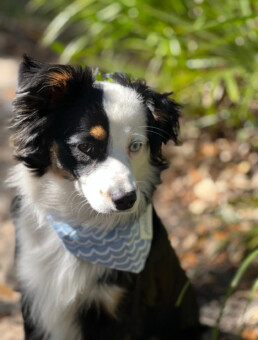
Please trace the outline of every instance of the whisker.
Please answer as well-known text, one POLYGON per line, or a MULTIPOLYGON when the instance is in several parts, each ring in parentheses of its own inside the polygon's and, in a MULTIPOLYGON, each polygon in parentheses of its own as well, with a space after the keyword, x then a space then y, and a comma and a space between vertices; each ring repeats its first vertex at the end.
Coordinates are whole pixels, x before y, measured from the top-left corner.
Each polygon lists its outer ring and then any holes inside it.
POLYGON ((83 201, 82 202, 77 213, 77 217, 79 218, 81 210, 86 206, 87 206, 88 202, 85 200, 83 201))
POLYGON ((158 135, 159 136, 162 138, 164 138, 161 134, 155 131, 151 131, 146 129, 147 132, 158 135))
POLYGON ((160 128, 153 126, 145 125, 147 126, 141 126, 138 128, 144 128, 158 130, 161 132, 162 132, 167 135, 171 137, 171 134, 164 130, 160 128))

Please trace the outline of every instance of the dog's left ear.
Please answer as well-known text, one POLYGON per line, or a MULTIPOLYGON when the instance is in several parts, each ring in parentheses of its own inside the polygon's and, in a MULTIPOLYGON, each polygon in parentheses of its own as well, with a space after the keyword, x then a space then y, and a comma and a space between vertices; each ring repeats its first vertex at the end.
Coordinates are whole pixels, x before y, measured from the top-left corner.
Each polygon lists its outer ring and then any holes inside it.
POLYGON ((167 93, 160 93, 156 92, 146 85, 144 80, 138 80, 132 84, 135 89, 141 96, 144 102, 147 107, 148 114, 147 115, 148 120, 147 123, 147 127, 148 137, 150 145, 151 153, 154 160, 162 160, 161 151, 162 143, 165 144, 171 139, 176 145, 180 144, 179 137, 179 119, 181 108, 182 107, 169 97, 173 92, 167 93))
POLYGON ((179 144, 179 114, 181 110, 181 106, 169 97, 172 93, 164 93, 162 94, 152 91, 151 100, 147 100, 146 104, 149 110, 148 121, 150 131, 157 136, 157 142, 159 139, 159 144, 163 143, 166 144, 169 140, 173 140, 175 144, 179 144))

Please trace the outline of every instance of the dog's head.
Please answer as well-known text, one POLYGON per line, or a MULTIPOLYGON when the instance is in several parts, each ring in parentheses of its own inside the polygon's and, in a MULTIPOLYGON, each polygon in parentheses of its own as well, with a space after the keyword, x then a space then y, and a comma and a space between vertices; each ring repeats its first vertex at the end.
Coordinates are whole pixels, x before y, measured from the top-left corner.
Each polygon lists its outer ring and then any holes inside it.
POLYGON ((161 146, 171 140, 178 143, 178 124, 179 106, 170 98, 168 93, 161 94, 157 93, 147 86, 143 80, 132 81, 124 74, 116 73, 112 76, 113 82, 107 81, 99 82, 95 80, 90 69, 65 65, 53 65, 42 63, 24 56, 24 60, 20 67, 17 93, 14 102, 14 115, 12 127, 14 131, 13 140, 16 158, 22 162, 37 177, 42 177, 50 174, 74 183, 77 191, 85 198, 92 209, 99 213, 107 213, 136 210, 141 200, 148 200, 159 177, 160 168, 164 163, 161 153, 161 146))

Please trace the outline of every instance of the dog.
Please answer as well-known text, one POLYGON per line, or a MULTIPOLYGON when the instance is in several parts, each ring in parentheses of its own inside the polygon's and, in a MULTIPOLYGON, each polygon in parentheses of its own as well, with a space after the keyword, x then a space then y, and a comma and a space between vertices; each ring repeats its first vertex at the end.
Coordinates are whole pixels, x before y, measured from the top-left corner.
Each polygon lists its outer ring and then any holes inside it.
POLYGON ((171 93, 157 93, 142 80, 132 80, 128 75, 116 72, 103 81, 97 81, 92 70, 87 67, 42 63, 25 55, 19 70, 17 91, 13 104, 12 135, 11 139, 15 157, 18 161, 11 176, 12 185, 17 188, 17 195, 13 202, 12 211, 16 232, 16 251, 17 271, 21 289, 25 339, 30 340, 132 340, 199 339, 198 309, 193 290, 168 240, 167 234, 151 203, 154 189, 160 182, 160 174, 166 165, 161 152, 162 145, 171 140, 178 144, 180 106, 170 98, 171 93))

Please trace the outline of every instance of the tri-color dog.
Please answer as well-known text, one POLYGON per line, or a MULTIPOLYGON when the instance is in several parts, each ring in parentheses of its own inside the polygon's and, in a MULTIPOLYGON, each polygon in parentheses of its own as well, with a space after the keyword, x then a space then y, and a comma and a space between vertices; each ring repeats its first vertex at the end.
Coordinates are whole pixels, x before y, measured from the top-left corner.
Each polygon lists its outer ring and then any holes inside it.
POLYGON ((11 127, 13 131, 12 141, 16 159, 20 162, 13 171, 12 182, 17 189, 18 194, 13 204, 13 215, 17 236, 17 267, 22 293, 22 306, 26 340, 91 340, 110 339, 114 340, 187 339, 198 339, 198 311, 191 285, 182 296, 188 281, 169 242, 165 230, 151 205, 153 190, 160 180, 160 173, 165 164, 161 152, 162 144, 172 139, 177 144, 179 125, 179 106, 169 98, 169 93, 157 94, 141 80, 132 81, 126 74, 116 73, 111 76, 114 81, 96 81, 91 70, 87 68, 42 63, 25 56, 20 67, 16 97, 13 104, 14 115, 11 127))

